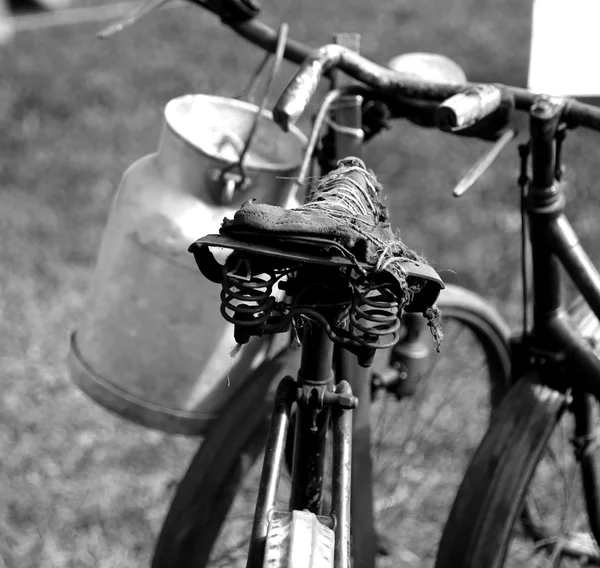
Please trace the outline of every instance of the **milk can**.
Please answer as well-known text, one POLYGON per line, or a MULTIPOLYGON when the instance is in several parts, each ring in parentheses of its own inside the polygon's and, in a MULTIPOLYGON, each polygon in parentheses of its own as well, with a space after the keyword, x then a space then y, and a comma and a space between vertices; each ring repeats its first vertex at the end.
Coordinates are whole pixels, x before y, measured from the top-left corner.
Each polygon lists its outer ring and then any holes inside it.
POLYGON ((80 326, 72 336, 68 364, 73 381, 95 401, 132 421, 171 433, 202 434, 213 419, 221 413, 251 370, 255 369, 273 346, 268 338, 251 341, 233 358, 230 353, 235 346, 232 327, 219 314, 219 287, 202 277, 188 248, 195 239, 217 231, 224 216, 231 217, 240 204, 250 198, 277 205, 287 206, 293 177, 297 176, 306 141, 300 130, 281 131, 268 112, 246 102, 216 96, 190 95, 170 100, 165 109, 165 122, 158 151, 137 161, 124 174, 105 229, 96 266, 80 326), (241 168, 235 166, 252 130, 254 134, 241 168), (255 131, 253 121, 259 116, 255 131))

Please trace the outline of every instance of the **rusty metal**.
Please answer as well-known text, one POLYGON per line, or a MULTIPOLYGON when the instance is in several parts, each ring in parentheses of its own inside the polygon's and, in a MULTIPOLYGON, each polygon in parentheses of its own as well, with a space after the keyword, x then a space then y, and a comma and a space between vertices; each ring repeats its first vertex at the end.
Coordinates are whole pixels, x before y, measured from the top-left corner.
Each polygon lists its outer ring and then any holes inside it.
POLYGON ((532 151, 532 191, 551 187, 555 180, 555 166, 556 160, 555 137, 561 121, 564 108, 566 103, 564 99, 542 96, 535 99, 530 111, 530 124, 532 151))
POLYGON ((564 123, 560 123, 555 136, 556 140, 555 163, 555 178, 559 183, 562 179, 564 174, 565 168, 563 162, 562 150, 567 133, 567 128, 564 123))
POLYGON ((358 405, 358 400, 356 397, 337 393, 327 390, 327 385, 313 385, 304 383, 301 387, 298 387, 297 398, 297 403, 307 405, 312 402, 316 408, 320 409, 326 406, 338 406, 349 409, 355 409, 358 405))
POLYGON ((374 566, 376 549, 376 533, 374 519, 373 488, 373 472, 371 450, 371 383, 368 369, 359 366, 356 356, 346 350, 339 349, 336 355, 336 373, 339 381, 344 380, 348 382, 353 393, 359 400, 359 404, 352 414, 352 450, 351 483, 352 551, 353 560, 355 565, 367 568, 374 566))
POLYGON ((332 392, 327 391, 325 394, 323 401, 325 405, 334 406, 338 406, 344 409, 356 409, 358 406, 358 398, 348 393, 332 392))
POLYGON ((489 84, 482 84, 469 87, 447 99, 436 109, 436 120, 438 127, 442 130, 452 132, 461 130, 470 126, 495 111, 501 105, 502 97, 502 92, 497 86, 489 84))
POLYGON ((310 394, 306 400, 301 396, 297 405, 292 476, 292 489, 290 503, 290 509, 307 509, 316 514, 321 514, 322 490, 325 462, 326 439, 331 411, 330 406, 323 406, 322 397, 314 387, 319 387, 323 390, 333 390, 334 375, 332 367, 334 346, 323 329, 318 326, 307 325, 303 331, 303 348, 301 365, 298 375, 298 388, 308 387, 310 394))
POLYGON ((251 336, 267 333, 278 333, 287 330, 287 322, 277 315, 284 316, 278 308, 276 300, 272 294, 274 287, 290 270, 285 267, 274 266, 269 257, 255 256, 245 256, 235 253, 230 255, 223 267, 220 298, 221 302, 220 311, 223 318, 234 325, 234 336, 238 344, 244 344, 248 342, 251 336))
MULTIPOLYGON (((368 274, 371 266, 357 261, 351 253, 336 243, 325 239, 312 238, 290 239, 269 238, 270 245, 210 235, 196 242, 190 249, 194 253, 199 268, 208 279, 222 284, 221 301, 221 312, 227 321, 235 324, 235 338, 243 345, 251 336, 278 333, 301 326, 300 316, 306 316, 325 331, 330 340, 356 354, 360 365, 367 367, 372 363, 375 350, 391 347, 398 341, 400 325, 400 308, 397 297, 403 294, 396 281, 368 274), (234 250, 221 267, 209 250, 210 246, 228 247, 234 250), (328 254, 313 254, 305 252, 289 252, 292 245, 301 245, 328 254), (288 295, 276 298, 273 294, 275 284, 288 295), (339 256, 339 250, 346 256, 339 256)), ((424 303, 430 305, 439 294, 440 282, 434 270, 412 260, 404 264, 409 279, 413 271, 429 275, 428 279, 419 279, 426 284, 407 309, 414 307, 425 296, 424 303)))
MULTIPOLYGON (((364 81, 372 87, 387 92, 394 98, 412 97, 418 99, 440 101, 460 91, 463 86, 452 78, 438 87, 439 79, 433 80, 419 73, 419 69, 407 69, 405 74, 400 74, 398 84, 389 73, 382 74, 382 68, 372 62, 366 73, 361 73, 365 79, 374 78, 372 82, 364 81), (412 75, 413 80, 406 89, 406 75, 412 75), (454 89, 448 87, 455 82, 454 89)), ((241 22, 230 19, 227 24, 242 37, 266 50, 275 51, 277 36, 276 31, 261 22, 255 20, 241 22)), ((600 108, 573 100, 569 100, 564 112, 565 121, 570 128, 580 125, 596 130, 600 130, 600 108)), ((286 46, 284 57, 294 63, 310 66, 315 50, 302 43, 290 40, 286 46)), ((537 95, 527 89, 513 86, 502 86, 508 95, 514 98, 516 109, 528 111, 537 95)), ((202 7, 217 13, 209 4, 201 3, 202 7)), ((354 67, 365 66, 359 61, 354 67)), ((356 74, 354 78, 361 80, 356 74)), ((343 70, 348 72, 348 67, 343 70)))
MULTIPOLYGON (((363 97, 359 95, 346 95, 338 100, 329 121, 329 126, 332 131, 333 139, 333 147, 335 148, 336 158, 343 158, 347 156, 362 156, 364 133, 362 129, 362 109, 363 97)), ((334 37, 334 43, 355 52, 360 52, 361 35, 357 33, 336 33, 334 37)), ((333 86, 338 89, 353 83, 349 78, 338 73, 333 73, 332 78, 333 86)))
MULTIPOLYGON (((431 78, 431 73, 421 73, 419 64, 412 68, 408 65, 405 73, 395 73, 363 58, 346 63, 345 57, 335 50, 330 50, 341 46, 325 46, 316 50, 298 41, 288 40, 285 46, 283 57, 295 63, 310 67, 313 58, 321 59, 325 56, 328 68, 341 61, 343 70, 358 79, 383 92, 396 99, 407 98, 440 101, 460 91, 462 87, 453 76, 448 77, 447 82, 441 82, 439 77, 431 78)), ((279 35, 276 30, 253 18, 258 14, 259 9, 254 3, 237 0, 215 3, 198 0, 190 0, 196 5, 219 16, 223 22, 244 38, 266 51, 275 52, 279 35)), ((564 113, 566 122, 570 128, 581 125, 600 131, 600 109, 590 105, 570 99, 564 113)), ((502 86, 503 90, 515 100, 516 106, 519 110, 529 110, 536 95, 527 89, 510 86, 502 86)), ((139 13, 133 14, 131 20, 135 22, 141 14, 149 13, 166 1, 157 0, 141 6, 139 13)), ((100 34, 109 35, 121 29, 130 23, 129 19, 115 25, 100 34)))
MULTIPOLYGON (((371 265, 356 260, 353 254, 338 243, 330 240, 316 237, 293 237, 279 238, 275 235, 268 235, 268 244, 256 241, 240 240, 225 235, 210 234, 199 239, 189 248, 194 255, 203 254, 200 259, 202 264, 209 262, 211 257, 215 263, 211 252, 203 249, 210 247, 224 248, 250 252, 289 261, 303 262, 328 266, 347 267, 355 267, 365 270, 372 269, 371 265), (292 248, 294 243, 314 246, 314 254, 292 248)), ((404 259, 401 265, 407 276, 417 278, 431 282, 439 289, 443 289, 444 285, 442 280, 432 267, 420 262, 404 259)), ((220 282, 220 275, 213 281, 220 282)), ((200 269, 205 273, 205 268, 201 265, 200 269)))
POLYGON ((534 333, 536 327, 543 327, 545 321, 562 307, 560 268, 558 260, 550 248, 547 235, 549 223, 559 213, 564 201, 560 187, 555 182, 555 135, 559 124, 564 103, 561 99, 553 99, 549 97, 539 97, 531 108, 530 121, 532 179, 529 185, 525 202, 531 246, 534 333))
MULTIPOLYGON (((352 565, 351 558, 351 482, 353 461, 352 450, 353 433, 352 410, 336 407, 333 411, 333 465, 332 494, 332 515, 335 520, 335 531, 336 535, 334 568, 348 568, 352 565)), ((352 390, 348 382, 342 380, 336 387, 335 393, 346 396, 353 396, 352 390)), ((352 514, 367 514, 368 511, 357 511, 352 514)), ((359 557, 355 557, 354 561, 356 566, 359 557)), ((359 534, 354 536, 359 539, 359 534)))
POLYGON ((364 347, 375 349, 382 345, 390 347, 396 344, 399 338, 399 332, 400 326, 398 301, 388 285, 375 286, 371 285, 366 287, 355 287, 355 292, 352 299, 352 309, 349 314, 350 320, 350 331, 356 339, 358 343, 364 347))
POLYGON ((332 108, 338 103, 348 98, 353 99, 360 98, 366 94, 370 94, 371 90, 361 85, 354 85, 343 88, 330 90, 324 97, 314 121, 307 147, 297 180, 296 180, 290 193, 291 197, 295 196, 300 187, 304 186, 307 181, 307 177, 312 165, 315 152, 318 144, 323 141, 322 133, 323 129, 326 124, 332 125, 328 118, 332 108))
MULTIPOLYGON (((373 495, 373 472, 371 454, 371 428, 370 383, 367 368, 373 361, 374 350, 364 346, 356 354, 338 346, 335 353, 335 364, 337 385, 336 392, 355 395, 361 400, 358 408, 351 413, 339 409, 335 410, 332 500, 332 513, 336 520, 336 545, 335 568, 348 568, 352 565, 363 568, 373 568, 375 560, 375 535, 373 495)), ((351 154, 362 159, 363 147, 355 137, 334 132, 334 138, 341 144, 333 146, 332 158, 334 162, 345 157, 351 149, 351 154)), ((356 98, 349 108, 335 116, 342 125, 362 130, 362 115, 351 108, 359 105, 356 98)), ((342 47, 357 51, 359 47, 359 36, 341 36, 337 38, 342 47)), ((340 80, 339 74, 333 74, 334 80, 340 80)))
POLYGON ((315 92, 322 77, 331 70, 338 69, 365 84, 375 87, 384 95, 401 94, 406 97, 429 98, 447 98, 460 91, 460 87, 454 84, 428 83, 411 74, 402 74, 378 65, 359 55, 354 51, 336 44, 329 44, 314 50, 300 67, 277 103, 273 112, 275 120, 285 130, 295 123, 304 111, 315 92))
POLYGON ((261 475, 247 561, 247 568, 261 568, 263 563, 265 538, 268 530, 269 516, 274 509, 284 460, 285 446, 292 405, 294 401, 296 392, 296 382, 290 377, 285 377, 278 386, 276 394, 274 407, 261 475))
POLYGON ((292 475, 292 489, 290 501, 290 509, 308 510, 318 515, 322 514, 323 485, 325 466, 326 444, 331 408, 325 407, 319 409, 313 404, 299 404, 296 413, 293 466, 292 475))

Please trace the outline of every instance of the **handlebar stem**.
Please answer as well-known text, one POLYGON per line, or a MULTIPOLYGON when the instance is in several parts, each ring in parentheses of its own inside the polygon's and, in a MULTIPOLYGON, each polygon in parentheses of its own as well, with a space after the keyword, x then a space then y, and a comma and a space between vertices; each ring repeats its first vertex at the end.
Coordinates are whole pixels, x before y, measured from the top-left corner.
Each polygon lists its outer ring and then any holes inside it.
POLYGON ((531 187, 533 191, 538 189, 545 190, 553 186, 555 181, 555 137, 565 104, 565 100, 551 97, 538 97, 531 108, 530 115, 531 140, 532 148, 532 182, 531 187))

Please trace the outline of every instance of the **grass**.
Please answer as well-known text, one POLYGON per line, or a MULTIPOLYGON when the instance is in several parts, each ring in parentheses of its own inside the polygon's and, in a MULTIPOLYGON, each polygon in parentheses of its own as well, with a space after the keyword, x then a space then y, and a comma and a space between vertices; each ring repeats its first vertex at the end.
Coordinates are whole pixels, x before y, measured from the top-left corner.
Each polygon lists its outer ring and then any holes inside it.
MULTIPOLYGON (((108 42, 95 41, 95 27, 58 28, 17 35, 14 42, 0 49, 0 358, 2 396, 0 404, 0 534, 0 566, 24 568, 43 566, 121 568, 146 565, 173 485, 183 471, 198 442, 146 430, 127 423, 96 406, 72 386, 64 365, 69 334, 81 317, 101 235, 122 172, 131 162, 155 149, 160 132, 162 107, 171 98, 189 92, 236 94, 261 55, 201 11, 185 8, 162 11, 108 42)), ((450 187, 487 146, 400 124, 369 146, 367 161, 389 190, 389 205, 407 243, 430 257, 445 277, 485 293, 514 320, 519 283, 515 273, 519 230, 516 147, 512 146, 464 199, 455 202, 450 187)), ((265 18, 271 23, 287 19, 291 35, 314 45, 327 42, 334 31, 361 31, 364 53, 381 63, 405 51, 440 51, 458 60, 472 79, 524 84, 526 79, 530 2, 460 0, 411 2, 407 0, 300 2, 281 0, 265 6, 265 18)), ((593 191, 599 147, 591 137, 577 134, 567 141, 567 156, 572 167, 567 173, 571 218, 595 261, 599 261, 598 194, 593 191)))

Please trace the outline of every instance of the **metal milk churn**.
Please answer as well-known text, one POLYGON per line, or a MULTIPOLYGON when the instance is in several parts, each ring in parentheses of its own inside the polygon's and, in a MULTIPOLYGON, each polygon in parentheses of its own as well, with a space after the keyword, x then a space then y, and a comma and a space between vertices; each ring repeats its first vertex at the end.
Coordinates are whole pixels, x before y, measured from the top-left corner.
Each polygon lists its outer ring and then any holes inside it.
POLYGON ((211 420, 218 416, 250 371, 257 367, 272 347, 270 337, 250 342, 232 359, 233 327, 220 316, 220 287, 203 278, 187 248, 197 238, 218 231, 223 217, 230 216, 249 198, 285 207, 293 180, 297 176, 307 139, 296 128, 285 134, 274 122, 270 113, 254 105, 234 99, 205 95, 187 95, 170 101, 165 108, 165 123, 158 151, 135 162, 123 176, 104 234, 84 313, 78 329, 72 336, 68 364, 73 381, 95 401, 136 423, 173 433, 202 434, 211 420), (236 163, 248 142, 242 168, 236 163))

